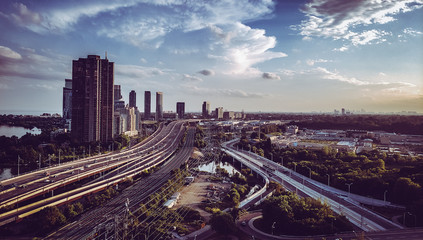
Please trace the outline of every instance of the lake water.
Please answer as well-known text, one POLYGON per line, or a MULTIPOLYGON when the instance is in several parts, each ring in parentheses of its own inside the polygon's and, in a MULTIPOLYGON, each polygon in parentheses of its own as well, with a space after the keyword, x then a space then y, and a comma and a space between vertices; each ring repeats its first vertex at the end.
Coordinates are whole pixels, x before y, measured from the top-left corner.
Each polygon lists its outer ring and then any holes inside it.
POLYGON ((220 162, 221 163, 209 162, 211 163, 203 164, 198 167, 200 171, 203 171, 211 173, 216 173, 216 166, 218 166, 228 171, 228 172, 231 177, 234 173, 238 172, 239 174, 240 172, 234 168, 229 164, 220 162))
POLYGON ((0 128, 0 136, 12 137, 13 135, 18 137, 19 138, 26 134, 27 133, 35 134, 36 135, 41 134, 41 129, 39 129, 35 127, 32 129, 28 129, 21 127, 13 126, 1 125, 0 128))
POLYGON ((8 179, 14 176, 13 175, 11 172, 11 168, 3 168, 5 169, 0 169, 0 180, 3 180, 8 179))

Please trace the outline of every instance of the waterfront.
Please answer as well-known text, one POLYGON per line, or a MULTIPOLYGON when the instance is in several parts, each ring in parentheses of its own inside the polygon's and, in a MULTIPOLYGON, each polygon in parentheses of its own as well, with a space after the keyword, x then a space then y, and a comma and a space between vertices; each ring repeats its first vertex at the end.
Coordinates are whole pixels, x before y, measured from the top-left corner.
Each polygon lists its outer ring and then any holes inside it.
POLYGON ((206 164, 201 165, 198 167, 199 171, 202 171, 210 173, 216 173, 216 167, 218 166, 221 168, 225 169, 229 174, 231 176, 237 172, 240 173, 240 172, 230 165, 231 164, 221 162, 217 163, 215 162, 211 162, 206 164))
POLYGON ((0 167, 0 181, 3 180, 8 179, 12 177, 13 177, 13 175, 11 169, 12 168, 7 168, 1 169, 0 167))
POLYGON ((39 129, 35 127, 32 129, 28 129, 21 127, 4 125, 0 125, 0 136, 4 136, 9 137, 16 136, 19 138, 26 134, 27 133, 35 134, 36 135, 41 134, 41 129, 39 129))

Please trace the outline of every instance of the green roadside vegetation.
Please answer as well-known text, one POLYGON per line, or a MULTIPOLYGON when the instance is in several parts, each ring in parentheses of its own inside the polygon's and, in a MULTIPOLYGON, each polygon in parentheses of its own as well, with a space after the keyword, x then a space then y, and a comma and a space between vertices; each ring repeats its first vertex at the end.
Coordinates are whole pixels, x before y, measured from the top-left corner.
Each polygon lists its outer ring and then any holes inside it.
POLYGON ((202 127, 198 125, 197 124, 195 135, 194 146, 198 148, 203 148, 207 145, 204 139, 205 135, 205 133, 202 127))
POLYGON ((266 199, 260 206, 262 209, 263 218, 254 223, 258 228, 265 232, 276 235, 291 235, 304 236, 330 234, 354 230, 351 224, 344 216, 338 215, 331 210, 329 205, 327 204, 311 198, 301 198, 294 193, 286 191, 279 184, 272 182, 270 187, 275 189, 272 196, 266 199))
MULTIPOLYGON (((268 139, 253 144, 249 142, 248 138, 243 136, 238 144, 239 147, 249 151, 251 146, 252 151, 276 162, 296 171, 301 174, 316 180, 328 185, 343 190, 348 191, 348 185, 350 185, 350 192, 383 200, 384 198, 388 201, 406 206, 406 211, 417 216, 423 216, 423 199, 422 195, 423 177, 423 157, 418 157, 402 156, 399 154, 388 154, 375 150, 358 154, 351 152, 338 152, 328 147, 321 150, 312 150, 300 148, 284 148, 280 149, 273 147, 268 139)), ((408 224, 410 226, 423 226, 423 218, 417 218, 417 222, 408 224)))
POLYGON ((397 133, 406 134, 423 135, 423 116, 386 115, 348 115, 344 116, 328 115, 315 115, 309 116, 303 115, 305 116, 292 116, 291 120, 295 119, 297 120, 290 123, 296 125, 301 129, 305 128, 312 129, 326 129, 349 130, 353 129, 357 130, 378 131, 394 132, 397 133))
MULTIPOLYGON (((134 179, 133 179, 129 178, 127 180, 119 184, 119 190, 114 185, 97 193, 85 196, 76 201, 59 206, 55 206, 47 207, 36 213, 22 220, 18 223, 10 224, 0 227, 0 236, 7 236, 11 238, 18 236, 28 235, 31 236, 44 236, 53 230, 73 221, 81 214, 96 207, 103 205, 133 183, 134 179)), ((151 172, 146 171, 135 178, 136 179, 148 176, 151 172)))
MULTIPOLYGON (((34 170, 40 168, 59 163, 59 155, 60 157, 60 163, 95 155, 108 152, 112 150, 120 150, 128 147, 131 139, 127 136, 122 134, 116 137, 113 142, 100 144, 99 142, 83 143, 77 143, 72 141, 69 133, 60 134, 53 139, 51 137, 49 131, 42 131, 42 133, 38 135, 33 135, 28 133, 20 138, 13 136, 12 137, 0 136, 0 168, 12 168, 15 174, 17 171, 18 158, 19 156, 20 173, 34 170)), ((144 137, 138 137, 134 140, 138 143, 146 138, 144 137)))

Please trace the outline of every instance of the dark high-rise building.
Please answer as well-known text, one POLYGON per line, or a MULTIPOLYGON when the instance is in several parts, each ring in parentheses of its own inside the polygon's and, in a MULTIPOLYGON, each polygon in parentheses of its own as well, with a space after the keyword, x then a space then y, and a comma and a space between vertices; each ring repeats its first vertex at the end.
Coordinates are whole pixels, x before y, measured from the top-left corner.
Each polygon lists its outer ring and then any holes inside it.
POLYGON ((150 119, 151 117, 151 92, 149 91, 145 91, 144 98, 144 119, 150 119))
POLYGON ((120 100, 122 98, 121 91, 121 86, 119 85, 114 85, 114 100, 120 100))
POLYGON ((137 108, 136 107, 136 93, 133 89, 129 94, 129 107, 137 108))
POLYGON ((63 87, 63 113, 62 117, 67 120, 73 119, 72 118, 72 79, 65 79, 65 87, 63 87))
POLYGON ((184 119, 185 109, 185 102, 177 102, 176 108, 177 116, 178 114, 178 119, 184 119))
POLYGON ((208 118, 210 115, 210 103, 206 101, 204 101, 202 107, 202 114, 203 118, 208 118))
POLYGON ((162 120, 163 118, 163 93, 161 92, 156 92, 156 114, 155 112, 156 117, 155 120, 158 121, 162 120))
POLYGON ((99 141, 104 142, 111 141, 113 137, 114 92, 114 63, 108 61, 108 59, 102 59, 96 55, 88 55, 88 58, 79 58, 79 60, 73 60, 72 79, 72 137, 77 140, 84 142, 99 141))

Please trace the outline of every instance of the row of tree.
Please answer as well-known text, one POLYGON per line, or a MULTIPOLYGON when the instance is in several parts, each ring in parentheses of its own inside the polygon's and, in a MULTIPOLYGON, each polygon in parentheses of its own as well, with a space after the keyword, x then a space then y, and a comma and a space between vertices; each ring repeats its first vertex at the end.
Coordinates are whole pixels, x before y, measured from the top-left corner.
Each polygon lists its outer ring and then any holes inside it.
POLYGON ((287 235, 296 235, 305 236, 310 235, 329 234, 333 233, 353 230, 352 226, 344 216, 340 216, 334 213, 327 204, 311 198, 300 198, 294 193, 288 192, 284 190, 279 186, 272 196, 266 199, 262 204, 262 210, 263 218, 260 226, 266 231, 273 234, 278 235, 282 234, 287 235))
MULTIPOLYGON (((242 137, 239 143, 239 147, 253 151, 268 158, 305 176, 345 191, 350 191, 354 193, 379 199, 383 199, 407 206, 409 211, 415 214, 423 214, 423 197, 422 193, 423 179, 423 157, 419 156, 417 157, 403 156, 399 154, 388 154, 375 150, 358 154, 351 152, 339 152, 328 147, 321 150, 315 150, 292 148, 276 148, 271 145, 268 140, 259 142, 253 145, 246 137, 242 137)), ((418 224, 423 224, 423 220, 417 220, 418 224)))
POLYGON ((16 175, 18 163, 20 166, 20 173, 40 168, 59 163, 59 155, 61 163, 72 160, 112 150, 119 150, 129 145, 130 141, 129 137, 123 134, 116 137, 112 143, 104 143, 94 142, 82 144, 80 143, 73 143, 70 138, 70 134, 68 133, 58 135, 53 142, 51 139, 49 133, 43 131, 40 135, 35 135, 28 133, 20 138, 13 136, 12 137, 0 136, 0 168, 11 168, 16 175))

